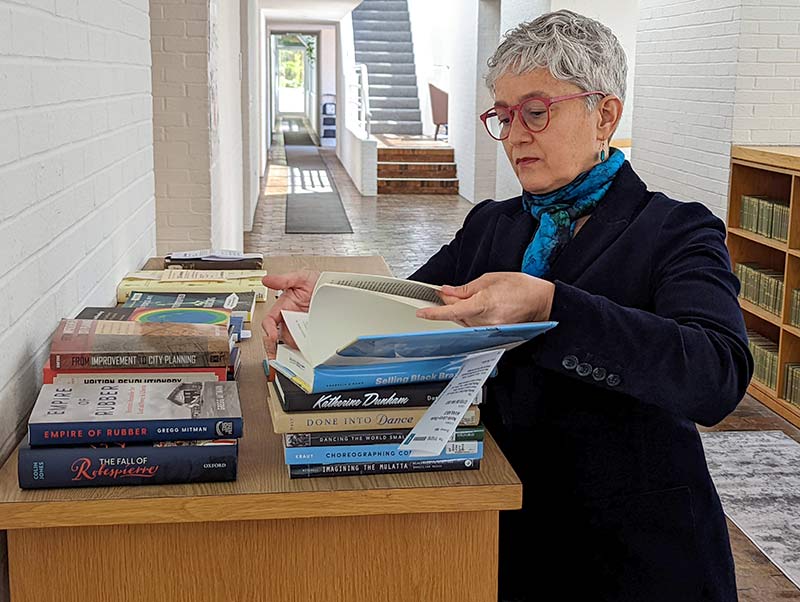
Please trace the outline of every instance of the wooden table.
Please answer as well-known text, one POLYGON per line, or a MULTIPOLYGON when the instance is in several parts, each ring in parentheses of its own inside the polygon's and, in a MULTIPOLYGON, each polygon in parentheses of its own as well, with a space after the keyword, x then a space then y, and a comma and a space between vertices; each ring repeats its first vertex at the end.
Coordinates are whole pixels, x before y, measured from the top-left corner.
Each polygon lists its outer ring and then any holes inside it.
MULTIPOLYGON (((520 508, 522 486, 488 432, 480 471, 289 480, 279 435, 274 434, 267 409, 260 320, 269 304, 260 303, 253 324, 254 338, 242 344, 243 362, 239 378, 246 433, 240 443, 239 480, 229 483, 24 491, 17 488, 16 451, 0 471, 0 529, 7 529, 11 596, 14 602, 170 601, 371 602, 388 601, 441 602, 496 601, 499 510, 520 508)), ((390 273, 381 257, 314 257, 292 256, 265 258, 265 269, 274 274, 302 267, 368 273, 390 273)))

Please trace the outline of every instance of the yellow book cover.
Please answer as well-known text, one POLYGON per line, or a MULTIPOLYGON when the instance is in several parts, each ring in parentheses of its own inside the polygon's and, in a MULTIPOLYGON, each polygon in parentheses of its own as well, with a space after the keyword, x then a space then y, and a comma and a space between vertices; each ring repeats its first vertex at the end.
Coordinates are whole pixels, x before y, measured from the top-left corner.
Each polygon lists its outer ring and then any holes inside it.
POLYGON ((177 274, 171 274, 165 278, 164 271, 176 272, 180 270, 148 270, 129 273, 119 284, 117 294, 118 302, 124 303, 130 294, 135 291, 151 293, 219 293, 224 292, 235 293, 253 291, 258 302, 266 301, 267 289, 262 283, 262 279, 267 273, 262 270, 222 270, 214 272, 204 270, 201 274, 205 279, 197 280, 182 278, 177 274), (219 279, 213 280, 208 279, 211 274, 219 279))

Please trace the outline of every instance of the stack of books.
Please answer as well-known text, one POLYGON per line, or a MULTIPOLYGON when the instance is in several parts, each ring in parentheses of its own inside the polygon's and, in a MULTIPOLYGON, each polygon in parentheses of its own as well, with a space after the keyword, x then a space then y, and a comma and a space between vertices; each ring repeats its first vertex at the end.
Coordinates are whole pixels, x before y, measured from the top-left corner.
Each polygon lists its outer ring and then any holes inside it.
POLYGON ((269 405, 275 431, 284 436, 284 454, 291 478, 302 477, 474 469, 479 467, 483 452, 484 429, 479 423, 480 388, 474 391, 475 399, 440 454, 427 456, 412 455, 400 446, 472 352, 508 349, 524 343, 555 325, 550 322, 467 328, 452 322, 417 319, 416 309, 441 304, 434 286, 392 278, 338 273, 322 273, 313 292, 308 313, 283 312, 283 318, 298 348, 279 345, 272 366, 278 374, 270 386, 269 405))
POLYGON ((753 378, 770 388, 774 390, 777 389, 778 361, 778 347, 776 343, 771 340, 752 330, 747 331, 750 350, 753 356, 755 365, 753 378))
POLYGON ((481 395, 466 413, 451 440, 439 456, 412 459, 400 446, 431 404, 446 386, 448 382, 434 382, 406 385, 308 394, 280 372, 269 386, 269 407, 275 432, 282 435, 285 461, 291 478, 344 475, 356 475, 430 471, 478 469, 483 453, 484 427, 479 423, 481 395))
POLYGON ((788 241, 789 215, 789 202, 775 199, 760 195, 742 195, 741 202, 740 224, 741 228, 764 236, 784 242, 788 241))
POLYGON ((179 483, 236 480, 238 444, 243 428, 237 385, 231 382, 191 382, 175 384, 122 384, 43 385, 28 422, 28 444, 20 447, 18 459, 19 484, 22 489, 179 483))
POLYGON ((784 272, 763 267, 755 263, 737 263, 735 269, 735 273, 741 283, 740 297, 763 308, 773 314, 780 315, 783 301, 784 287, 784 272))

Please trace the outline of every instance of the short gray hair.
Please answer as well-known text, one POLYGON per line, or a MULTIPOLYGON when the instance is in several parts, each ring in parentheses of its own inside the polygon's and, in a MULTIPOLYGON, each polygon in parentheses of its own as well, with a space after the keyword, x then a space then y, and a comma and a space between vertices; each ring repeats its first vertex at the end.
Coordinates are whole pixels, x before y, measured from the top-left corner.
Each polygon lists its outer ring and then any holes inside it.
MULTIPOLYGON (((624 51, 619 41, 608 27, 597 21, 568 10, 561 10, 545 14, 529 22, 524 22, 506 33, 502 42, 488 61, 489 69, 485 77, 486 85, 494 95, 496 81, 506 73, 520 75, 538 68, 547 68, 554 78, 575 84, 583 91, 597 90, 617 96, 624 102, 626 90, 627 62, 624 51)), ((593 108, 599 100, 599 96, 591 96, 586 98, 589 108, 593 108)))

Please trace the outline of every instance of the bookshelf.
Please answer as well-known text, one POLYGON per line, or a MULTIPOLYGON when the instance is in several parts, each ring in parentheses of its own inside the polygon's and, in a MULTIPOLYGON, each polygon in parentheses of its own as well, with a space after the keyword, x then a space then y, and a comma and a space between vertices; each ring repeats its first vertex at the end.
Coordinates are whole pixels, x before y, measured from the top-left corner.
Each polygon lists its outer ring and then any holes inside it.
POLYGON ((777 388, 773 388, 753 378, 747 392, 796 426, 800 427, 800 407, 789 402, 785 390, 787 364, 800 363, 800 327, 791 325, 791 290, 800 289, 800 147, 766 147, 732 146, 727 226, 727 242, 733 266, 743 263, 757 264, 762 269, 783 273, 783 298, 778 300, 780 312, 776 314, 753 302, 740 297, 740 304, 747 328, 770 340, 777 345, 777 388), (788 240, 783 241, 760 234, 744 227, 742 214, 743 196, 763 196, 789 205, 788 240))

